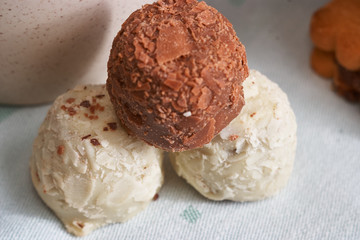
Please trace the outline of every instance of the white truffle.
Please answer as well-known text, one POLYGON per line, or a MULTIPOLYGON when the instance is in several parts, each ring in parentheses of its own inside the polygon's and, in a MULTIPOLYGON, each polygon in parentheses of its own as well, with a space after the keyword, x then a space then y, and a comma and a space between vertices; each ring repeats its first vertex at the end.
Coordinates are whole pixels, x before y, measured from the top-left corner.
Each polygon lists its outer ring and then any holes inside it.
POLYGON ((263 199, 275 194, 286 185, 292 171, 297 141, 296 134, 297 127, 295 117, 286 95, 278 86, 263 75, 256 71, 252 70, 249 77, 244 82, 245 105, 240 114, 209 143, 201 148, 188 151, 170 154, 172 164, 178 175, 183 177, 198 191, 207 198, 214 200, 252 201, 263 199))
POLYGON ((114 112, 104 85, 90 85, 88 86, 80 86, 57 98, 40 128, 39 133, 34 142, 32 156, 30 162, 32 181, 38 193, 45 203, 52 209, 65 225, 68 231, 79 236, 85 235, 103 225, 118 222, 124 222, 146 208, 160 188, 163 182, 162 160, 164 154, 159 150, 127 134, 121 127, 114 112))

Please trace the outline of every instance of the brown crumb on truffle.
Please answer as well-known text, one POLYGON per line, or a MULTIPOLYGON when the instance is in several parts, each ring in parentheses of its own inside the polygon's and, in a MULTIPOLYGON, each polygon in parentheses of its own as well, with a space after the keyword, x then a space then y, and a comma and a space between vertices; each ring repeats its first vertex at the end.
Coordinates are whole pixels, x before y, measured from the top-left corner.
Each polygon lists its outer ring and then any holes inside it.
POLYGON ((156 193, 153 198, 153 202, 154 201, 158 200, 159 196, 159 195, 160 194, 156 193))
POLYGON ((63 104, 60 108, 64 111, 65 111, 71 116, 75 115, 77 113, 75 109, 72 107, 67 107, 64 105, 63 104))
POLYGON ((37 170, 35 174, 37 180, 39 181, 37 182, 40 182, 40 178, 37 170))
POLYGON ((100 144, 100 143, 96 138, 92 138, 90 141, 90 143, 95 146, 101 145, 100 144))
POLYGON ((99 94, 101 95, 96 95, 95 97, 100 99, 106 96, 103 94, 99 94))
POLYGON ((230 141, 234 141, 240 136, 236 135, 232 135, 230 136, 229 137, 229 138, 230 141))
POLYGON ((70 104, 74 102, 75 100, 75 98, 69 98, 65 101, 70 104))
POLYGON ((84 228, 84 224, 80 222, 75 223, 77 224, 77 226, 81 227, 79 228, 84 228))
POLYGON ((57 150, 57 154, 60 155, 62 155, 64 153, 65 147, 63 145, 59 145, 61 146, 58 146, 57 150))
POLYGON ((115 122, 110 122, 112 123, 107 123, 107 124, 110 128, 112 130, 116 130, 117 128, 117 123, 115 122))
POLYGON ((68 114, 71 116, 75 115, 77 113, 75 109, 73 107, 69 107, 67 110, 68 114))
POLYGON ((86 113, 84 113, 84 116, 89 119, 92 120, 97 120, 99 117, 96 115, 90 115, 86 113))
POLYGON ((87 108, 89 108, 91 105, 89 101, 87 100, 85 100, 81 102, 80 105, 81 106, 87 108))
POLYGON ((81 139, 84 140, 90 137, 92 135, 90 134, 87 135, 82 137, 81 139))

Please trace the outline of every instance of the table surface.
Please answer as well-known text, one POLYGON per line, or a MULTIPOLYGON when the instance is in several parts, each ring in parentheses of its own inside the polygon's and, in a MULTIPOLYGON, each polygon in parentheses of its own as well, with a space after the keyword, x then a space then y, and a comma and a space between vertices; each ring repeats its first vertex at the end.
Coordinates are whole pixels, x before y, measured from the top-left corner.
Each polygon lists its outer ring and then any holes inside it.
MULTIPOLYGON (((309 67, 309 57, 312 47, 309 37, 309 23, 312 13, 326 2, 325 0, 314 1, 276 0, 269 1, 251 0, 208 0, 207 3, 220 11, 232 22, 239 37, 246 48, 250 68, 258 70, 275 82, 287 93, 297 118, 298 128, 298 145, 294 169, 287 187, 276 196, 272 198, 252 203, 216 202, 205 199, 181 178, 177 177, 166 160, 165 165, 166 175, 164 185, 159 194, 159 199, 151 203, 147 209, 126 223, 107 226, 95 231, 83 239, 278 239, 360 239, 360 106, 343 100, 332 91, 330 82, 315 75, 309 67)), ((76 239, 72 235, 68 234, 61 223, 43 203, 36 193, 31 184, 28 161, 31 154, 32 143, 50 105, 24 107, 0 106, 0 239, 76 239)))

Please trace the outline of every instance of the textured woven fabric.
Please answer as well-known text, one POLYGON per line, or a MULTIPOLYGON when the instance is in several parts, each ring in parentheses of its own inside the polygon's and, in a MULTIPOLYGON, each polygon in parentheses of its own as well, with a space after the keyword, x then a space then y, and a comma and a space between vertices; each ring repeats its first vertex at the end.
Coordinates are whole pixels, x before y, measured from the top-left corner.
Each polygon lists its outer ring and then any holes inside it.
MULTIPOLYGON (((312 47, 308 32, 311 14, 326 2, 325 0, 288 1, 284 0, 261 1, 257 0, 213 0, 207 2, 225 15, 233 24, 240 39, 246 47, 250 68, 259 70, 275 82, 287 93, 297 118, 298 128, 298 145, 294 171, 286 188, 273 198, 253 203, 216 202, 205 199, 183 180, 177 176, 165 160, 166 174, 165 183, 156 201, 152 202, 148 208, 127 223, 110 225, 95 231, 83 239, 355 239, 360 239, 360 106, 348 103, 333 92, 329 82, 322 79, 313 73, 309 66, 309 58, 312 47)), ((29 161, 33 141, 49 107, 49 106, 20 107, 0 106, 0 239, 76 239, 72 235, 68 234, 56 216, 45 206, 32 187, 29 171, 29 161)))

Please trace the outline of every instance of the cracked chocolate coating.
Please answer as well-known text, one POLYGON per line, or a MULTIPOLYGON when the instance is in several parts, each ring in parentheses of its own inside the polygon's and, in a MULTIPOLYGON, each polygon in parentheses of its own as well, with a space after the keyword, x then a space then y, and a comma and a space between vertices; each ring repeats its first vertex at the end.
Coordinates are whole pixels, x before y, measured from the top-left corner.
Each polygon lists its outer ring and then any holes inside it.
POLYGON ((244 103, 242 83, 249 74, 245 50, 228 20, 215 9, 195 0, 161 0, 136 11, 126 20, 114 40, 108 63, 108 71, 107 88, 119 119, 128 132, 135 135, 150 144, 168 151, 183 151, 199 147, 211 141, 214 136, 230 123, 240 112, 244 103))

